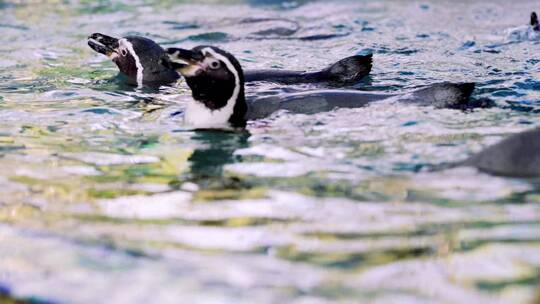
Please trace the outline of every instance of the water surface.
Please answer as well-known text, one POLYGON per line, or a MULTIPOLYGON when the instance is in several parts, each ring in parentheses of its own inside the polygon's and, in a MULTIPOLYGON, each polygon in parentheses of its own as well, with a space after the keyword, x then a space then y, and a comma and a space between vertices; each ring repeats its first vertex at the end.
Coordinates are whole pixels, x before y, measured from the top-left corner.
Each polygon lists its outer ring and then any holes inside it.
MULTIPOLYGON (((540 95, 539 42, 503 43, 504 29, 525 24, 536 1, 476 1, 223 1, 136 1, 70 1, 25 5, 0 2, 0 187, 0 300, 16 299, 58 303, 179 303, 308 303, 533 303, 539 299, 540 263, 540 193, 535 181, 493 177, 466 167, 429 174, 421 168, 457 161, 513 133, 537 126, 540 95), (497 107, 468 112, 383 104, 305 116, 282 113, 250 124, 245 133, 195 132, 183 126, 180 112, 191 97, 184 83, 154 91, 138 90, 118 82, 115 65, 86 47, 86 36, 95 31, 117 36, 135 34, 147 36, 162 44, 189 47, 201 44, 217 44, 238 56, 244 68, 271 68, 318 69, 337 59, 361 52, 374 52, 373 75, 353 87, 360 90, 397 91, 438 81, 477 81, 476 97, 493 99, 497 107)), ((286 87, 276 84, 254 84, 246 89, 250 96, 314 88, 310 85, 286 87)))

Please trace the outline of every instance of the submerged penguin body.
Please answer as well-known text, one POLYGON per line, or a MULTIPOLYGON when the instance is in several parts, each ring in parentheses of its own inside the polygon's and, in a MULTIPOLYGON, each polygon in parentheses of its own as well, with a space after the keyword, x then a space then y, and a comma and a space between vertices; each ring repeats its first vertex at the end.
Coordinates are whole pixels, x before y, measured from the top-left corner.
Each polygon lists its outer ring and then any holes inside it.
POLYGON ((367 55, 358 55, 345 58, 318 72, 310 72, 283 70, 250 70, 244 71, 245 80, 248 82, 259 81, 272 81, 286 84, 318 82, 351 83, 358 81, 370 73, 372 66, 372 54, 367 55))
POLYGON ((354 91, 355 90, 326 90, 310 91, 298 93, 278 95, 248 100, 248 111, 245 119, 250 120, 264 118, 279 110, 285 110, 292 113, 309 114, 330 111, 337 108, 357 108, 365 106, 373 102, 383 101, 390 102, 408 103, 423 106, 432 106, 436 108, 460 108, 467 107, 469 99, 475 86, 473 83, 445 83, 433 84, 407 92, 394 94, 354 91))

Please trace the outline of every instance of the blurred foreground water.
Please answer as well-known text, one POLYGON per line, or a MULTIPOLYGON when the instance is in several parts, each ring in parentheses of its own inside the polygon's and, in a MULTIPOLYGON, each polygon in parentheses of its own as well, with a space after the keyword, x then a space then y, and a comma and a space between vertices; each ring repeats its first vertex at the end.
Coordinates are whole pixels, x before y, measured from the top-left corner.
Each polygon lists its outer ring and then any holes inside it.
MULTIPOLYGON (((24 5, 0 0, 0 276, 0 301, 25 300, 35 303, 347 303, 534 303, 540 300, 540 196, 538 182, 487 176, 467 167, 435 173, 421 172, 422 167, 460 160, 510 134, 540 125, 537 114, 540 109, 540 43, 534 42, 503 44, 504 29, 526 24, 531 10, 540 8, 535 1, 215 1, 195 2, 155 1, 81 1, 24 5), (396 91, 438 81, 477 81, 476 97, 495 100, 497 107, 469 112, 384 104, 311 115, 280 114, 251 124, 245 133, 195 132, 183 127, 179 113, 191 97, 184 83, 155 92, 127 87, 116 79, 116 66, 86 46, 86 37, 94 31, 119 36, 133 34, 148 36, 162 44, 189 47, 200 44, 216 44, 236 54, 245 68, 279 68, 318 69, 340 58, 360 52, 374 52, 374 69, 371 77, 353 87, 362 90, 396 91)), ((248 96, 308 89, 312 86, 285 87, 268 83, 247 86, 248 96)))

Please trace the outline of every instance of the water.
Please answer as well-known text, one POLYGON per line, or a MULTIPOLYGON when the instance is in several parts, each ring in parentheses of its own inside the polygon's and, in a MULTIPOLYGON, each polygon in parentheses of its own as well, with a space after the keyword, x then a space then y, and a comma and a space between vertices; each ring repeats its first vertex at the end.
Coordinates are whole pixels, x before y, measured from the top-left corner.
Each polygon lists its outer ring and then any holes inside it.
MULTIPOLYGON (((539 125, 540 75, 539 42, 504 43, 505 29, 526 24, 535 1, 418 1, 212 1, 178 4, 140 0, 131 2, 89 1, 24 5, 0 1, 0 187, 0 301, 21 300, 61 303, 179 303, 523 303, 534 303, 540 299, 540 192, 536 181, 492 177, 465 167, 436 173, 423 172, 421 168, 460 160, 508 135, 539 125), (237 55, 244 68, 277 68, 318 69, 337 59, 360 52, 373 51, 375 64, 371 77, 353 87, 363 90, 396 91, 437 81, 476 81, 476 98, 491 98, 498 106, 469 112, 384 104, 310 115, 279 113, 267 119, 250 123, 245 133, 195 132, 183 127, 178 113, 190 97, 184 82, 155 92, 127 87, 116 79, 116 66, 86 46, 86 36, 95 31, 117 36, 138 33, 166 45, 216 44, 237 55)), ((313 88, 306 85, 285 88, 275 84, 248 85, 248 96, 313 88)))

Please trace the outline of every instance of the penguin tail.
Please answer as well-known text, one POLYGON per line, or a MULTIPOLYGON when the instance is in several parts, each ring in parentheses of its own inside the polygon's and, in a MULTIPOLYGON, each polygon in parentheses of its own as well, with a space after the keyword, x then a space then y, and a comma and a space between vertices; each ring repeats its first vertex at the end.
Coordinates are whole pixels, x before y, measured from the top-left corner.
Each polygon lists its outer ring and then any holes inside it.
POLYGON ((531 15, 530 21, 530 25, 534 28, 535 31, 540 31, 540 26, 536 12, 532 12, 531 15))
POLYGON ((329 81, 345 83, 353 83, 358 81, 369 74, 372 68, 372 63, 373 61, 372 54, 367 55, 357 55, 348 57, 340 60, 322 71, 322 77, 329 80, 329 81))

